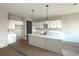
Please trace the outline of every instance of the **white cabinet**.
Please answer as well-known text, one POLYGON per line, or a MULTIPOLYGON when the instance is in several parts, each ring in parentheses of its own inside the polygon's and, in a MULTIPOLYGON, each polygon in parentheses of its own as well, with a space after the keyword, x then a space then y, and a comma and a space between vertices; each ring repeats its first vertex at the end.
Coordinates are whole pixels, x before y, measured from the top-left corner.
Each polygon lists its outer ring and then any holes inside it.
POLYGON ((52 51, 60 54, 61 56, 62 54, 62 40, 60 40, 52 38, 47 38, 35 36, 31 36, 30 34, 29 39, 29 44, 32 45, 33 45, 40 48, 46 49, 50 51, 52 51))
POLYGON ((11 44, 16 42, 16 33, 10 32, 8 34, 8 44, 11 44))
POLYGON ((51 39, 43 38, 45 43, 47 43, 45 45, 45 49, 49 50, 50 51, 56 52, 62 54, 62 41, 61 40, 51 39))
POLYGON ((29 38, 29 44, 42 48, 44 48, 44 45, 45 43, 41 37, 37 38, 39 37, 35 37, 31 36, 29 38))
POLYGON ((43 28, 43 22, 33 22, 32 24, 33 28, 43 28))
POLYGON ((53 21, 49 21, 39 22, 35 22, 31 25, 34 25, 32 26, 34 31, 35 28, 36 31, 40 30, 44 30, 42 31, 47 30, 51 30, 49 31, 54 30, 59 30, 57 31, 62 30, 62 27, 63 29, 61 22, 63 21, 59 20, 55 20, 53 21))
POLYGON ((48 24, 48 28, 53 28, 53 22, 52 21, 48 21, 47 24, 48 24))

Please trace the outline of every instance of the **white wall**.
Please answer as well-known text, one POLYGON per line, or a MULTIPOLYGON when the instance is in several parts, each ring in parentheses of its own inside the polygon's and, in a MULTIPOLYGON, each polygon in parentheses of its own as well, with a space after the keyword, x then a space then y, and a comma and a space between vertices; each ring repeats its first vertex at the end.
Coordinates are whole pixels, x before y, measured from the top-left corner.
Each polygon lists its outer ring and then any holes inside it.
POLYGON ((17 41, 18 40, 23 39, 23 32, 24 30, 22 28, 23 25, 17 25, 15 26, 16 30, 15 28, 16 36, 17 41))
POLYGON ((21 20, 23 21, 22 30, 22 39, 26 40, 25 29, 25 19, 21 20))
POLYGON ((0 7, 0 48, 4 47, 8 45, 7 42, 8 44, 8 13, 6 11, 2 10, 1 9, 0 7))

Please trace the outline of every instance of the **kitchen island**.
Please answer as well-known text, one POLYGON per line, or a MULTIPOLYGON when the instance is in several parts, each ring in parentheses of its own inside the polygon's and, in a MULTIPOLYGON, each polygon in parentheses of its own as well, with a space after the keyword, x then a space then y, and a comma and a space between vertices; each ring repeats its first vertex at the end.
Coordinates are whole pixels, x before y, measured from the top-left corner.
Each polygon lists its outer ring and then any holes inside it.
POLYGON ((63 38, 59 37, 52 36, 44 35, 32 34, 30 35, 29 36, 29 44, 37 47, 45 49, 50 51, 55 52, 61 55, 62 55, 62 46, 63 48, 62 44, 63 46, 62 42, 63 38))

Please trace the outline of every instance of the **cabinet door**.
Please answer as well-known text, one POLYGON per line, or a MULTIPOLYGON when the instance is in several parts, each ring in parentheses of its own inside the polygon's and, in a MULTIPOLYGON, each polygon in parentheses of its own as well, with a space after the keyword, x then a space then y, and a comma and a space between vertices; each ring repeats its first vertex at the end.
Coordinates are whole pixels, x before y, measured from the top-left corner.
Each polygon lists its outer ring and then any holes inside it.
POLYGON ((49 50, 50 51, 56 52, 62 55, 62 41, 61 40, 51 39, 44 39, 44 41, 46 44, 45 45, 45 49, 49 50))
POLYGON ((54 22, 52 21, 48 21, 47 24, 48 24, 48 28, 53 28, 54 24, 53 26, 54 22))
POLYGON ((33 22, 33 27, 36 28, 42 28, 43 26, 42 22, 33 22))
POLYGON ((37 47, 43 48, 45 43, 44 42, 42 38, 40 37, 36 37, 30 36, 29 39, 29 44, 33 45, 37 47))

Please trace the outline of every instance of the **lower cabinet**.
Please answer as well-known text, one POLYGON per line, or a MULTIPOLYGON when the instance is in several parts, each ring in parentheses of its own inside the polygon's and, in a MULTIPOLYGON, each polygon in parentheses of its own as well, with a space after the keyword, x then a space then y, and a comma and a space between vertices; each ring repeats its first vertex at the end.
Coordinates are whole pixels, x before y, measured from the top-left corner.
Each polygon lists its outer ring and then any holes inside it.
POLYGON ((37 47, 44 48, 44 45, 45 43, 42 38, 34 37, 30 36, 29 39, 29 44, 33 45, 37 47))
POLYGON ((16 33, 10 32, 8 34, 8 44, 11 44, 16 42, 16 33))
POLYGON ((48 50, 53 52, 60 53, 58 54, 62 55, 62 41, 60 40, 48 38, 50 39, 47 38, 39 37, 32 36, 29 36, 29 43, 30 45, 34 45, 34 46, 48 50))
POLYGON ((45 49, 49 50, 50 51, 56 52, 60 54, 62 54, 62 41, 60 40, 53 39, 49 39, 45 38, 47 39, 44 38, 45 45, 45 49))

